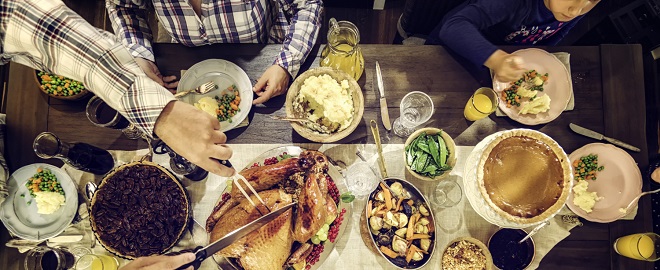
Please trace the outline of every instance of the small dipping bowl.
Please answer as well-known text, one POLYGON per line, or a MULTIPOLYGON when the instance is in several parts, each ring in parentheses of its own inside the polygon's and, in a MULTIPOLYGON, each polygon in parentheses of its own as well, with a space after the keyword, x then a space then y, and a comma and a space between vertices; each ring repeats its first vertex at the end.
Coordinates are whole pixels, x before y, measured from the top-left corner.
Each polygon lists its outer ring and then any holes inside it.
POLYGON ((528 233, 521 229, 511 229, 501 228, 491 236, 488 242, 488 248, 492 256, 494 265, 500 269, 515 270, 520 270, 525 269, 530 265, 534 258, 535 249, 535 245, 531 237, 522 243, 517 243, 522 240, 528 233))

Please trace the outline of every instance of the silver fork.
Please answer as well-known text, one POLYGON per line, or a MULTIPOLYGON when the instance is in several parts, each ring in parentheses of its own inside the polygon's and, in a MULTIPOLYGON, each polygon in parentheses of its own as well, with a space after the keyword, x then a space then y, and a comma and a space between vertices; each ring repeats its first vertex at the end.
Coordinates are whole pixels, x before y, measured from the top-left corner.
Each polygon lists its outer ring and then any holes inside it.
POLYGON ((208 93, 210 91, 216 88, 216 86, 214 82, 212 80, 201 85, 194 89, 177 93, 173 96, 176 98, 180 98, 186 95, 191 93, 202 94, 208 93))

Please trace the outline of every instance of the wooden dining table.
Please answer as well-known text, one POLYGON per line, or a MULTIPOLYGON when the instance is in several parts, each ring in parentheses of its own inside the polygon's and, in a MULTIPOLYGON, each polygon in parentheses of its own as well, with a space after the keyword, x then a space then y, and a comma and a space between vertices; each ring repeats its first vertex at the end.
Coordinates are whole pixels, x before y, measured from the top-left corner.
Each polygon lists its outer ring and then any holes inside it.
MULTIPOLYGON (((493 86, 487 69, 467 69, 462 62, 440 46, 371 45, 360 45, 365 61, 365 72, 358 81, 363 94, 365 106, 363 119, 355 131, 337 143, 369 143, 368 120, 375 119, 380 123, 379 94, 375 87, 375 61, 380 62, 390 117, 395 120, 399 115, 399 104, 403 96, 410 91, 421 91, 430 95, 435 106, 431 120, 423 125, 442 128, 461 145, 473 146, 488 135, 503 130, 517 128, 535 129, 552 137, 569 153, 595 140, 576 134, 569 129, 569 123, 574 123, 640 147, 641 153, 629 152, 641 169, 645 170, 649 162, 646 137, 645 100, 641 45, 610 45, 575 47, 542 47, 549 52, 568 52, 575 99, 575 109, 564 112, 550 123, 534 126, 525 126, 506 117, 500 117, 493 114, 487 119, 471 122, 464 118, 463 109, 472 92, 482 86, 493 86)), ((144 141, 126 139, 120 131, 96 127, 89 122, 85 115, 85 106, 88 99, 72 102, 49 98, 41 93, 34 78, 34 69, 12 63, 10 70, 7 117, 8 135, 7 153, 11 172, 29 163, 44 162, 62 165, 58 160, 40 160, 32 151, 32 141, 39 132, 48 131, 55 133, 64 141, 79 141, 114 150, 134 150, 148 147, 144 141)), ((559 243, 541 260, 540 269, 653 269, 653 264, 626 258, 616 254, 612 245, 618 237, 633 233, 652 231, 652 214, 649 196, 640 199, 639 209, 634 220, 622 220, 604 224, 581 220, 585 224, 572 230, 570 236, 559 243)), ((155 44, 154 48, 157 64, 163 74, 180 76, 182 71, 201 61, 214 58, 228 60, 240 66, 254 83, 273 62, 279 50, 280 45, 232 44, 220 44, 191 48, 176 44, 155 44)), ((284 96, 279 96, 262 105, 253 106, 248 117, 250 125, 227 132, 229 144, 276 144, 309 143, 306 139, 297 134, 287 122, 271 119, 271 115, 284 115, 284 96)), ((323 45, 316 45, 299 72, 318 66, 323 45)), ((406 139, 381 131, 384 143, 401 144, 406 139)), ((521 47, 503 47, 505 51, 512 52, 521 47)), ((645 179, 643 189, 648 190, 649 184, 645 179)))

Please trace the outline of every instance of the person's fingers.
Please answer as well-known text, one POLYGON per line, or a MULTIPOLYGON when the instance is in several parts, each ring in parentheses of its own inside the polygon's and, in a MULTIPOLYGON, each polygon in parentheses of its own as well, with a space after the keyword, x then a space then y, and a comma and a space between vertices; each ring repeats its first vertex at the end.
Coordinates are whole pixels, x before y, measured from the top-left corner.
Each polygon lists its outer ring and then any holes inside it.
POLYGON ((218 130, 217 130, 213 132, 211 138, 211 142, 215 144, 222 144, 226 143, 227 139, 227 137, 225 133, 218 130))
POLYGON ((260 77, 256 83, 253 88, 253 91, 259 95, 263 88, 265 88, 268 81, 263 75, 262 77, 260 77))
POLYGON ((521 57, 517 56, 513 56, 512 58, 511 56, 512 67, 516 69, 523 69, 524 61, 521 57))
POLYGON ((266 88, 266 89, 258 98, 253 101, 253 105, 260 104, 265 102, 269 100, 273 95, 273 86, 269 85, 266 88))
POLYGON ((132 267, 130 268, 133 269, 138 269, 142 268, 146 266, 152 265, 160 261, 160 256, 151 256, 147 257, 141 257, 137 258, 131 262, 130 263, 132 267))
POLYGON ((167 83, 172 83, 176 81, 177 79, 177 77, 173 75, 171 76, 163 76, 163 81, 167 83))
POLYGON ((177 88, 179 81, 177 81, 170 83, 164 82, 164 87, 168 89, 168 90, 172 90, 176 91, 177 89, 177 88))
POLYGON ((208 149, 210 152, 209 156, 216 159, 223 160, 229 160, 233 154, 233 152, 231 148, 226 145, 220 144, 216 144, 214 145, 209 147, 208 149))
POLYGON ((216 159, 212 159, 210 158, 206 160, 199 163, 198 165, 209 172, 217 175, 222 176, 228 177, 234 175, 235 171, 234 168, 229 168, 225 166, 220 164, 220 162, 216 159))
POLYGON ((183 265, 191 262, 195 259, 195 255, 192 253, 185 253, 180 255, 172 256, 157 256, 160 260, 156 263, 143 268, 145 270, 173 270, 183 265))

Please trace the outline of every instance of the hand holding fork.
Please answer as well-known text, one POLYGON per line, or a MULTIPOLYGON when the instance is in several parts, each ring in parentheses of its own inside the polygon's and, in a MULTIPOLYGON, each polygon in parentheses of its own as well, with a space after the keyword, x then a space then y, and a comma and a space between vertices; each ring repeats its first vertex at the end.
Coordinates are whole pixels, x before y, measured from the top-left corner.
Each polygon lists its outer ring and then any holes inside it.
POLYGON ((212 81, 210 81, 201 85, 194 89, 180 92, 175 94, 174 97, 178 99, 186 95, 191 93, 200 94, 205 94, 211 91, 212 90, 217 88, 216 84, 212 81))

